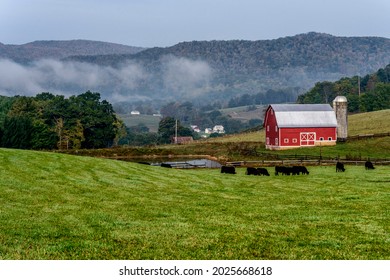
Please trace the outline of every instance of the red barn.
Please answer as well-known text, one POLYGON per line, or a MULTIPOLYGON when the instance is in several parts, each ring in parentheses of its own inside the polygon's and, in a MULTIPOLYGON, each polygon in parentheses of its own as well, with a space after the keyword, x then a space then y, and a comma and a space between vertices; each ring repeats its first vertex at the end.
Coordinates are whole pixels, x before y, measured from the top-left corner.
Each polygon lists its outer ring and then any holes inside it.
POLYGON ((288 149, 301 147, 325 145, 335 145, 337 138, 336 132, 337 126, 337 121, 334 111, 330 105, 326 104, 272 104, 268 106, 265 114, 264 123, 266 138, 266 149, 288 149))

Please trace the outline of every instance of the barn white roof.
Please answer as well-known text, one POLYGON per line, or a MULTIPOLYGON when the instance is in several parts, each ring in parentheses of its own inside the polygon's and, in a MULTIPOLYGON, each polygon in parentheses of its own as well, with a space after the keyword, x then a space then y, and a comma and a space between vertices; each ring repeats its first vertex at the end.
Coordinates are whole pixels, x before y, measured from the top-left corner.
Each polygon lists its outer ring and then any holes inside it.
POLYGON ((335 114, 333 108, 328 104, 271 104, 272 109, 274 110, 278 127, 337 127, 337 122, 335 114))

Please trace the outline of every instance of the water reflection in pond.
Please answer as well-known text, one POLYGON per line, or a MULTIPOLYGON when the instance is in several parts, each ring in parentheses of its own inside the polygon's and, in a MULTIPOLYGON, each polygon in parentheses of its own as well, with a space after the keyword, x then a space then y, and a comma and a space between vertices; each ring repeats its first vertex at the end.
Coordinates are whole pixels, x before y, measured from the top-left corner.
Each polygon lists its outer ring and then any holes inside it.
POLYGON ((140 161, 133 158, 132 159, 128 158, 129 159, 121 159, 127 161, 137 162, 141 164, 145 164, 155 166, 161 166, 175 168, 220 168, 221 164, 218 162, 213 160, 207 159, 186 159, 184 158, 172 160, 171 158, 163 158, 147 160, 140 161))

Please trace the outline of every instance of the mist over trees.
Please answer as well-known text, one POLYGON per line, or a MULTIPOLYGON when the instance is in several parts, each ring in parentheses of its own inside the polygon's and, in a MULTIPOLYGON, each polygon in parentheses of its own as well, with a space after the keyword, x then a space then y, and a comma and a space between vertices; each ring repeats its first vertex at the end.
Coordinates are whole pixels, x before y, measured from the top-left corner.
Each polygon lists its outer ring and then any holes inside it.
MULTIPOLYGON (((386 65, 390 59, 390 39, 373 37, 340 37, 319 33, 312 32, 273 40, 250 41, 246 40, 212 41, 200 41, 184 42, 165 48, 138 49, 133 51, 122 46, 115 46, 110 54, 110 45, 96 44, 95 50, 92 42, 77 41, 69 42, 42 41, 22 46, 8 45, 0 45, 0 93, 9 96, 22 93, 31 96, 39 92, 59 92, 67 96, 75 92, 82 92, 88 89, 102 93, 102 97, 114 104, 123 102, 151 104, 153 108, 161 107, 168 102, 189 101, 201 107, 217 101, 226 108, 228 100, 245 95, 257 95, 271 90, 289 92, 288 96, 284 96, 283 102, 288 102, 309 90, 317 81, 335 81, 343 77, 370 73, 386 65)), ((268 103, 268 96, 263 96, 263 103, 268 103)))

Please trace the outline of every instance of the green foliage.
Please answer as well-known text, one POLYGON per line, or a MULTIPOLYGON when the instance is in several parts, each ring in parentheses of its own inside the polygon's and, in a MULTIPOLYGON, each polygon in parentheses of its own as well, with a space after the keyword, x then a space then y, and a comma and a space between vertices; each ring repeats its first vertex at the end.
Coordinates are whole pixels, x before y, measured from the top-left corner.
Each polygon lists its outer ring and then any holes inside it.
POLYGON ((333 83, 329 82, 319 82, 309 91, 303 95, 300 95, 297 100, 298 103, 331 103, 336 96, 341 95, 346 96, 348 100, 348 108, 349 112, 367 112, 381 110, 390 108, 390 64, 383 69, 379 69, 377 72, 360 79, 360 77, 344 78, 333 83), (360 86, 360 94, 359 91, 359 84, 360 86))
POLYGON ((159 142, 160 144, 171 143, 172 137, 174 137, 177 131, 177 137, 184 136, 193 136, 193 134, 190 128, 182 126, 180 121, 177 120, 171 117, 165 117, 160 121, 159 126, 158 132, 159 136, 159 142))
POLYGON ((0 130, 4 125, 4 121, 7 115, 7 114, 12 106, 14 101, 15 101, 16 97, 12 97, 0 96, 0 130))
POLYGON ((4 126, 2 138, 2 146, 10 148, 29 149, 32 147, 31 139, 33 132, 33 126, 32 122, 30 118, 26 116, 22 116, 14 117, 11 116, 6 118, 4 122, 4 126))
POLYGON ((111 104, 104 100, 100 102, 100 94, 89 92, 76 96, 72 96, 68 99, 63 96, 56 96, 50 93, 42 93, 34 97, 16 96, 11 101, 3 98, 0 103, 0 116, 5 115, 2 127, 2 146, 7 147, 30 149, 81 148, 97 148, 108 147, 112 145, 116 135, 120 132, 123 125, 116 117, 111 104))

